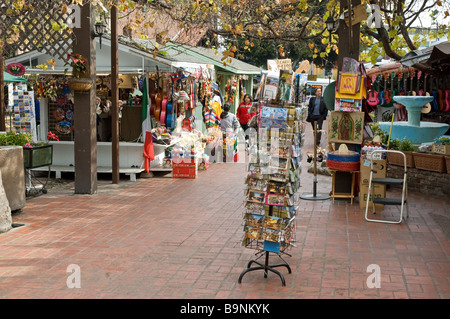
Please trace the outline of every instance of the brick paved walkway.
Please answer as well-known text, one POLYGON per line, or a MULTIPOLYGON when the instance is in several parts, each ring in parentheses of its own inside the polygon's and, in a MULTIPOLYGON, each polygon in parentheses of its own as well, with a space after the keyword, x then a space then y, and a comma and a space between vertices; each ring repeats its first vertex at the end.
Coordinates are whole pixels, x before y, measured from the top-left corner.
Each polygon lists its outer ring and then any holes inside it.
MULTIPOLYGON (((450 199, 411 193, 409 220, 398 225, 367 223, 357 201, 351 206, 348 200, 326 201, 300 201, 297 222, 297 247, 289 251, 292 257, 285 256, 292 269, 292 274, 281 268, 286 280, 286 286, 282 287, 280 279, 272 273, 265 279, 261 271, 247 273, 240 285, 237 280, 255 251, 241 247, 244 178, 246 173, 244 164, 223 164, 215 163, 205 172, 200 172, 196 181, 167 178, 140 178, 134 183, 123 179, 119 185, 113 185, 108 181, 100 181, 98 195, 73 195, 73 184, 29 200, 23 212, 13 216, 13 222, 26 224, 0 236, 0 298, 215 298, 281 298, 450 298, 450 244, 440 225, 436 223, 433 214, 448 218, 450 199), (68 289, 67 285, 68 267, 72 264, 79 265, 81 272, 81 288, 68 289), (370 274, 366 268, 371 264, 379 264, 381 273, 381 288, 368 288, 366 281, 370 274)), ((303 161, 302 184, 301 193, 312 193, 312 175, 307 173, 306 156, 303 161)), ((318 192, 329 193, 331 177, 319 175, 318 192)), ((309 142, 303 150, 312 150, 309 142)))

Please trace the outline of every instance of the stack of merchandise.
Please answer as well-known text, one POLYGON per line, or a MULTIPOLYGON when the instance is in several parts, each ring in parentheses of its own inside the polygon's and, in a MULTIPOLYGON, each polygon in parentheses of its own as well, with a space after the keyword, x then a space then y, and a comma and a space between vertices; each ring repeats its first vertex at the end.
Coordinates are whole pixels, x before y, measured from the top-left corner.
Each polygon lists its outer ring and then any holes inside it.
POLYGON ((303 110, 293 105, 273 103, 260 103, 258 113, 259 127, 258 134, 250 136, 249 171, 246 181, 247 186, 244 219, 244 232, 243 247, 279 253, 284 251, 291 246, 295 239, 296 194, 300 186, 301 160, 301 147, 303 143, 303 110))

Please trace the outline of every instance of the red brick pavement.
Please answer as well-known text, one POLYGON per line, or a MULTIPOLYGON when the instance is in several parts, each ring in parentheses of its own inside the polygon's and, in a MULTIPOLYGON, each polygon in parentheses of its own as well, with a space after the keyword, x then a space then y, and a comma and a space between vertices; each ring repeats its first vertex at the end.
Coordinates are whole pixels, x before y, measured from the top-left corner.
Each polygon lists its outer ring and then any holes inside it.
MULTIPOLYGON (((54 190, 45 195, 28 200, 23 212, 13 215, 13 222, 26 224, 0 235, 0 298, 121 298, 173 298, 177 299, 216 298, 224 299, 249 298, 299 299, 304 298, 396 298, 450 298, 450 244, 439 224, 434 221, 431 214, 448 215, 450 199, 410 193, 409 221, 394 225, 366 222, 357 201, 351 206, 348 200, 299 201, 296 237, 296 247, 288 251, 292 256, 283 256, 293 269, 291 275, 283 268, 279 268, 286 278, 286 287, 282 286, 279 277, 271 273, 265 279, 262 271, 248 272, 239 285, 238 278, 256 251, 241 247, 244 179, 246 173, 244 164, 214 163, 194 180, 163 178, 140 178, 135 183, 123 179, 118 186, 106 181, 100 181, 98 193, 94 195, 73 195, 73 186, 54 190), (68 288, 66 281, 70 274, 67 270, 70 264, 79 265, 81 272, 81 288, 68 288), (381 272, 381 288, 369 288, 367 283, 369 264, 378 264, 381 272)), ((306 171, 308 166, 304 157, 301 193, 312 193, 312 175, 306 171)), ((318 175, 318 192, 328 193, 331 188, 330 177, 318 175)), ((311 143, 306 143, 304 151, 312 150, 311 143)), ((271 260, 276 263, 278 257, 274 256, 271 260)), ((312 135, 308 132, 308 142, 312 135)))

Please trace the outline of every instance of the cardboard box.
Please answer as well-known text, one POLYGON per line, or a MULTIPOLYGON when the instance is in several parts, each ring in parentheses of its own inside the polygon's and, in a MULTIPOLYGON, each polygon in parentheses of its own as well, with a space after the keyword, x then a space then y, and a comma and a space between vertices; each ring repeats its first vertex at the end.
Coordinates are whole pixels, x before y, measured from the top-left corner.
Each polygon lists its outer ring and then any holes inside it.
MULTIPOLYGON (((366 204, 368 193, 368 185, 366 185, 360 184, 359 202, 361 210, 366 208, 366 204)), ((371 194, 373 188, 374 196, 376 198, 385 198, 386 196, 386 185, 374 184, 372 184, 372 185, 371 194)), ((382 204, 377 204, 375 207, 376 211, 380 211, 384 209, 384 205, 382 204)), ((371 195, 370 193, 369 202, 369 209, 372 209, 372 193, 371 195)))
POLYGON ((446 155, 450 155, 450 145, 434 144, 432 144, 432 152, 434 153, 446 155))
MULTIPOLYGON (((360 162, 360 184, 363 185, 367 185, 369 184, 370 172, 370 162, 372 161, 365 159, 361 159, 360 162)), ((374 172, 373 174, 373 178, 386 178, 387 174, 386 166, 387 162, 386 160, 374 160, 373 163, 374 172)))
POLYGON ((172 177, 175 178, 184 178, 193 179, 197 178, 198 172, 198 163, 196 158, 173 158, 172 161, 173 170, 172 171, 172 177))

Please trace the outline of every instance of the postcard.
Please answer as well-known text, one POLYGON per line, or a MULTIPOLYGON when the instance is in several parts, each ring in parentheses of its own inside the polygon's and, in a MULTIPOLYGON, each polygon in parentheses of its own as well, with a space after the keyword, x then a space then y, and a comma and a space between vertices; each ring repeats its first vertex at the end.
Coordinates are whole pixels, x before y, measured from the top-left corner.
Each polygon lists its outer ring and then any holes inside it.
POLYGON ((276 194, 270 193, 266 195, 266 205, 280 206, 284 206, 285 204, 285 195, 283 194, 276 194))
POLYGON ((246 214, 245 220, 246 218, 245 224, 246 226, 259 227, 263 227, 264 225, 265 216, 264 215, 252 214, 246 214))
POLYGON ((260 203, 264 204, 265 200, 265 192, 256 191, 252 190, 249 190, 248 199, 248 201, 253 202, 260 203))
POLYGON ((279 242, 281 238, 281 231, 279 230, 274 229, 264 228, 263 235, 263 239, 269 241, 275 242, 279 242))
POLYGON ((262 228, 258 227, 256 227, 246 226, 245 230, 245 234, 246 238, 251 239, 257 239, 255 240, 261 239, 262 233, 262 228))

